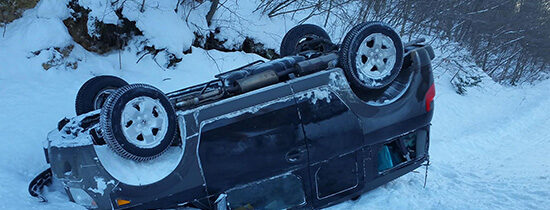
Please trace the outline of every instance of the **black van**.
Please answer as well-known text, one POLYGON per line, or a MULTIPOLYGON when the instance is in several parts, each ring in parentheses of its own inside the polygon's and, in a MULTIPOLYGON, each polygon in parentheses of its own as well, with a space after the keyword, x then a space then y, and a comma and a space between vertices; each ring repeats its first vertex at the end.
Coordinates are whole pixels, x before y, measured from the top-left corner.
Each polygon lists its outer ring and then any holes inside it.
POLYGON ((69 199, 89 208, 110 209, 157 209, 189 206, 204 209, 314 209, 326 207, 352 198, 414 170, 428 159, 429 131, 435 92, 431 64, 434 54, 432 48, 421 40, 404 44, 393 29, 381 22, 367 22, 357 26, 348 33, 341 45, 333 44, 323 28, 312 25, 298 25, 286 34, 281 47, 282 58, 267 62, 256 62, 216 76, 216 80, 165 94, 148 84, 129 84, 117 77, 102 76, 91 79, 80 90, 76 100, 77 118, 61 120, 57 129, 50 133, 45 148, 47 160, 51 167, 36 178, 28 188, 32 196, 41 197, 41 188, 57 178, 66 189, 69 199), (96 148, 105 144, 122 159, 142 164, 155 164, 169 148, 180 148, 180 158, 172 160, 175 168, 159 180, 145 184, 137 184, 117 179, 98 155, 96 148))

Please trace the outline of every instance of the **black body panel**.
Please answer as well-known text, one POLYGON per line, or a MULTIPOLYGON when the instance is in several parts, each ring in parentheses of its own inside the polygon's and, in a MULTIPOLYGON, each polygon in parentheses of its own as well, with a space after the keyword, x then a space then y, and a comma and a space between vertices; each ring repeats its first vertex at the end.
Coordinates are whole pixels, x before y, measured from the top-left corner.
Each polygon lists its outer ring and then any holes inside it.
POLYGON ((242 184, 281 174, 294 169, 305 168, 307 164, 307 158, 304 135, 293 100, 289 99, 263 107, 257 112, 253 114, 244 114, 236 118, 227 118, 203 125, 200 139, 199 152, 209 190, 216 192, 229 189, 237 184, 242 184))

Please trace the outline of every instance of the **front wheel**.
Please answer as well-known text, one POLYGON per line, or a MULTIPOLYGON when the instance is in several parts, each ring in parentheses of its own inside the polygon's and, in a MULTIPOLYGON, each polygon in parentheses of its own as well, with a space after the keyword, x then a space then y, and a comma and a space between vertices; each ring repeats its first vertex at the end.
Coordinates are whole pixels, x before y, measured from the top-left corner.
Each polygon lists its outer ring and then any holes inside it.
POLYGON ((159 90, 152 86, 144 84, 133 84, 122 87, 109 96, 102 109, 100 117, 100 123, 106 143, 116 153, 122 157, 138 161, 143 161, 153 159, 161 155, 171 144, 177 132, 177 124, 175 111, 168 98, 159 90))
POLYGON ((354 27, 351 31, 346 34, 339 53, 339 64, 343 69, 350 84, 357 89, 366 91, 374 89, 380 89, 391 83, 398 75, 402 66, 404 53, 403 44, 398 34, 389 26, 380 22, 367 22, 354 27))

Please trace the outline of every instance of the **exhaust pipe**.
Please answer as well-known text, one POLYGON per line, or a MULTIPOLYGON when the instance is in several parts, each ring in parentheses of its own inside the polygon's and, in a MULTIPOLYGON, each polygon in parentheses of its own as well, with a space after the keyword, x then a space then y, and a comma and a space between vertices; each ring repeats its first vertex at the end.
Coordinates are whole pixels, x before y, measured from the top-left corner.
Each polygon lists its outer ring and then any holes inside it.
POLYGON ((338 60, 338 55, 335 53, 331 53, 326 55, 320 56, 316 58, 311 59, 300 62, 295 65, 298 74, 302 76, 302 75, 306 75, 312 73, 332 67, 336 66, 337 58, 338 60))
POLYGON ((240 93, 246 92, 274 84, 279 82, 283 76, 286 76, 291 73, 296 73, 301 76, 309 74, 332 67, 336 66, 338 55, 335 53, 331 53, 326 55, 321 56, 312 59, 299 62, 295 64, 293 68, 289 68, 285 70, 278 72, 274 70, 269 70, 254 74, 241 79, 236 80, 236 82, 240 88, 240 93))
POLYGON ((239 78, 236 82, 240 88, 240 92, 242 93, 257 89, 263 87, 274 84, 279 82, 279 78, 277 74, 274 70, 270 70, 255 74, 254 74, 244 78, 240 79, 239 78))

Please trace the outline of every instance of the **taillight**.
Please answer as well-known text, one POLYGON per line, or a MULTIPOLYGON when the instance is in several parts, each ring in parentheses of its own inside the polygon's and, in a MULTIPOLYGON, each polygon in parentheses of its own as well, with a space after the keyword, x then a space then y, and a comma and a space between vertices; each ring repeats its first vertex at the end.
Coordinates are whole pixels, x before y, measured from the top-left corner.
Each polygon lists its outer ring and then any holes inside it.
POLYGON ((426 111, 429 111, 433 109, 432 103, 434 99, 435 95, 435 84, 432 84, 428 91, 426 93, 425 99, 426 111))
POLYGON ((72 188, 67 188, 69 189, 70 197, 72 200, 72 201, 89 209, 94 209, 98 208, 97 204, 93 199, 87 192, 80 188, 76 188, 70 187, 72 188))

